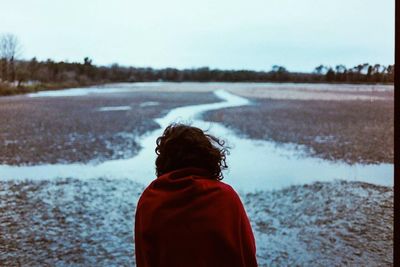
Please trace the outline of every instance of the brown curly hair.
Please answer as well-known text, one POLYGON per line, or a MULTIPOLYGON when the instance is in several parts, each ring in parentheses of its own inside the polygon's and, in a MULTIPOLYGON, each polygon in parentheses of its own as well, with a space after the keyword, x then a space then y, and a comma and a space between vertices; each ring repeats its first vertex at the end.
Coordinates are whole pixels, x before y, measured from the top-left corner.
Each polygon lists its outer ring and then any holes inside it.
POLYGON ((156 172, 157 176, 179 169, 187 167, 195 167, 204 169, 208 171, 212 177, 218 180, 222 180, 223 176, 222 171, 228 167, 226 163, 226 155, 229 154, 228 147, 226 147, 224 141, 204 132, 199 128, 179 123, 169 124, 164 131, 163 135, 157 138, 156 142, 157 146, 155 151, 158 156, 156 160, 156 172))

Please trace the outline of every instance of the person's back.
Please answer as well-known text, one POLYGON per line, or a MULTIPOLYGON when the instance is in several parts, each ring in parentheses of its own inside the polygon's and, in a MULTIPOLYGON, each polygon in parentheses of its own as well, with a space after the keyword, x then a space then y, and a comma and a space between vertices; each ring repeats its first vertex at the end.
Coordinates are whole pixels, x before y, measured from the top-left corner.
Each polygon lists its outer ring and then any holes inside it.
POLYGON ((157 149, 158 157, 156 162, 158 178, 153 181, 146 189, 141 196, 136 210, 135 227, 135 250, 137 266, 257 266, 255 252, 255 243, 250 224, 242 204, 236 192, 228 185, 220 181, 222 177, 221 167, 225 166, 225 150, 217 148, 210 140, 222 146, 218 139, 206 135, 199 129, 183 125, 174 125, 167 128, 163 136, 157 140, 157 149), (207 152, 215 155, 218 150, 220 155, 213 160, 207 160, 207 152), (207 139, 211 146, 205 145, 206 149, 202 152, 203 138, 207 139))

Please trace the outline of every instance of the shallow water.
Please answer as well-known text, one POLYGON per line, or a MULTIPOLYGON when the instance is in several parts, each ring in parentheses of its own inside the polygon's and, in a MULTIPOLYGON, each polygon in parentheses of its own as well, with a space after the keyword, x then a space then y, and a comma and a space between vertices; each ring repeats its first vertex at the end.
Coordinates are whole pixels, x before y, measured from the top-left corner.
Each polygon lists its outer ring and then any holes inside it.
MULTIPOLYGON (((310 183, 316 181, 329 181, 338 179, 362 181, 380 185, 393 186, 394 169, 393 164, 384 164, 366 165, 358 164, 352 165, 342 162, 334 162, 306 156, 301 150, 295 149, 293 145, 286 145, 278 146, 273 142, 246 139, 239 137, 233 132, 220 124, 204 122, 200 117, 202 113, 206 111, 252 104, 245 98, 237 96, 222 90, 218 90, 213 92, 223 101, 217 103, 196 105, 177 108, 172 110, 164 117, 155 120, 161 128, 144 135, 139 139, 142 149, 137 156, 127 159, 106 161, 97 165, 91 164, 51 164, 32 166, 18 166, 0 165, 0 179, 37 179, 41 180, 70 177, 81 179, 89 179, 103 177, 113 179, 131 179, 146 185, 155 178, 154 169, 155 155, 154 151, 156 138, 161 135, 164 128, 172 122, 182 122, 206 129, 211 133, 226 140, 232 148, 228 160, 229 170, 224 173, 225 177, 224 181, 240 191, 247 191, 278 189, 291 185, 310 183)), ((73 96, 104 92, 103 89, 83 88, 58 91, 58 96, 73 96)), ((40 96, 57 96, 55 92, 46 95, 44 91, 40 96)), ((118 88, 113 91, 118 90, 127 90, 124 88, 118 88)), ((113 90, 109 88, 109 93, 113 90)))
POLYGON ((122 111, 131 110, 131 107, 129 106, 112 106, 108 107, 102 107, 97 110, 99 111, 122 111))
MULTIPOLYGON (((63 97, 84 96, 94 94, 120 93, 132 91, 132 88, 116 86, 108 87, 90 87, 74 88, 62 90, 53 90, 43 91, 27 94, 28 97, 63 97)), ((157 87, 161 85, 161 83, 133 83, 132 87, 157 87)))

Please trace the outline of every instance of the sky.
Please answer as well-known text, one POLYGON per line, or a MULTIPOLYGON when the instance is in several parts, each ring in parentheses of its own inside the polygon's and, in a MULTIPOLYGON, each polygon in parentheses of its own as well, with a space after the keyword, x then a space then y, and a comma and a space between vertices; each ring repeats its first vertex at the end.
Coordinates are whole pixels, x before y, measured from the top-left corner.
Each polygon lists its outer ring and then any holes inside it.
POLYGON ((83 62, 84 57, 90 57, 95 65, 107 65, 115 63, 126 66, 162 68, 166 67, 185 68, 207 67, 225 69, 244 69, 269 71, 273 65, 283 65, 290 71, 311 72, 318 65, 323 64, 329 66, 343 64, 349 67, 364 63, 394 64, 394 0, 338 0, 334 1, 320 0, 172 0, 43 0, 0 0, 0 33, 11 33, 17 36, 22 48, 19 58, 28 59, 35 57, 41 60, 47 59, 83 62))

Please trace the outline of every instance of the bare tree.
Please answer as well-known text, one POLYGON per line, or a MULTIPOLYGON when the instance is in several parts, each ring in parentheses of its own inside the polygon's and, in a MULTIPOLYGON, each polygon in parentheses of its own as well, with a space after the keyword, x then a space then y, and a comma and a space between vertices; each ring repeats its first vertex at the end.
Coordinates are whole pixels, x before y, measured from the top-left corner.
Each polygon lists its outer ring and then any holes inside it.
POLYGON ((321 75, 322 74, 327 73, 325 72, 329 69, 327 67, 321 64, 322 65, 317 66, 314 71, 316 73, 321 75))
POLYGON ((1 72, 3 80, 8 80, 12 82, 15 80, 15 73, 16 75, 15 66, 15 60, 19 55, 21 48, 18 38, 14 34, 7 33, 0 35, 0 55, 2 71, 1 72))

